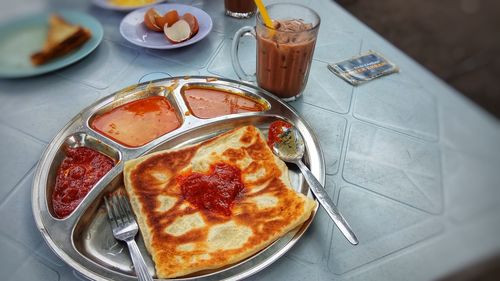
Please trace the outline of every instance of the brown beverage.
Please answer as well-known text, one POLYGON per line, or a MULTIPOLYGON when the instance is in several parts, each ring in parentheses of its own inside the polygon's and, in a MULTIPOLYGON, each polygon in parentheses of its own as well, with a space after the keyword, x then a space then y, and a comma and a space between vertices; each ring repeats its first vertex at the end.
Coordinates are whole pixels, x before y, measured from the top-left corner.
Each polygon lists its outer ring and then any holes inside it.
POLYGON ((256 6, 254 2, 254 0, 225 0, 225 4, 226 14, 227 15, 234 17, 241 18, 249 17, 255 13, 256 11, 256 6))
POLYGON ((301 96, 306 85, 309 73, 320 24, 320 17, 316 12, 302 5, 290 3, 280 3, 266 6, 270 18, 269 27, 265 24, 262 14, 257 14, 255 27, 249 26, 242 27, 235 33, 231 49, 231 61, 236 75, 242 80, 249 82, 257 81, 258 86, 276 95, 286 101, 292 101, 301 96), (246 73, 242 67, 238 56, 240 39, 247 35, 253 36, 257 42, 256 71, 255 75, 246 73))
POLYGON ((316 40, 317 30, 311 31, 313 25, 299 20, 281 20, 274 22, 276 29, 271 31, 265 27, 257 27, 257 71, 256 73, 258 85, 264 89, 273 93, 281 98, 288 99, 299 96, 302 92, 306 84, 308 77, 316 40))

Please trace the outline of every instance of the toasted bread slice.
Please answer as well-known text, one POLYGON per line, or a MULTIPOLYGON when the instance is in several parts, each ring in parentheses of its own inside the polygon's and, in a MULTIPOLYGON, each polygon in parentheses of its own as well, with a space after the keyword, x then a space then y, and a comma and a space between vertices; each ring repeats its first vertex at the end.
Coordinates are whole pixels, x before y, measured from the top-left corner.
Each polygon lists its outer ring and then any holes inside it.
POLYGON ((80 26, 68 23, 58 15, 52 15, 49 20, 49 28, 46 41, 41 51, 32 54, 31 59, 32 64, 37 65, 43 64, 52 59, 66 54, 77 48, 87 41, 91 36, 91 32, 87 29, 80 26))

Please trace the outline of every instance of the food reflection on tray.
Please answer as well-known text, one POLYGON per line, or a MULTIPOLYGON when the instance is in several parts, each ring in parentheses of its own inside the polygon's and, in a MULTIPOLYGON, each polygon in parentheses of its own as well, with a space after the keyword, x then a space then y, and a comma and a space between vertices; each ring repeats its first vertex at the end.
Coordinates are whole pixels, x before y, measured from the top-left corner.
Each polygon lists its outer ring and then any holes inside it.
MULTIPOLYGON (((138 221, 145 246, 154 263, 157 278, 169 278, 183 276, 224 268, 250 257, 308 220, 318 204, 311 198, 295 190, 290 182, 287 165, 273 154, 262 131, 252 125, 244 125, 189 146, 155 152, 123 162, 123 183, 138 221)), ((127 148, 139 148, 168 133, 173 133, 181 127, 186 116, 192 115, 200 120, 207 120, 233 114, 259 112, 269 110, 271 105, 265 99, 220 87, 194 83, 182 86, 177 99, 172 97, 169 87, 150 86, 131 100, 117 93, 114 104, 94 112, 88 121, 88 126, 103 137, 113 141, 127 148), (182 113, 177 102, 180 97, 189 111, 182 113)), ((68 147, 64 149, 65 157, 59 167, 49 211, 56 218, 63 219, 71 214, 90 189, 120 161, 116 156, 100 153, 96 146, 86 147, 92 141, 82 140, 79 147, 68 147)))

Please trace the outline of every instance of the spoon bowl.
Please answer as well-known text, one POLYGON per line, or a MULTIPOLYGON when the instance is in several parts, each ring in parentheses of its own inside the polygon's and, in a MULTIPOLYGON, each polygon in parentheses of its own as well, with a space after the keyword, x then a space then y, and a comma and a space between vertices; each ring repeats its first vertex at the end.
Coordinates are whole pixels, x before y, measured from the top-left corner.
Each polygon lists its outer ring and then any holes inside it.
POLYGON ((277 140, 272 145, 272 152, 281 159, 286 162, 292 163, 297 165, 301 171, 311 190, 320 204, 325 210, 342 233, 351 244, 356 245, 358 244, 358 240, 348 223, 340 213, 336 206, 329 196, 324 188, 315 177, 308 168, 302 161, 305 151, 305 146, 303 138, 299 131, 291 125, 287 124, 287 126, 283 126, 277 140))
POLYGON ((298 130, 297 131, 294 127, 288 128, 285 127, 279 137, 280 141, 274 143, 272 147, 273 153, 277 156, 284 161, 293 163, 294 161, 302 159, 305 152, 305 145, 303 139, 298 130))

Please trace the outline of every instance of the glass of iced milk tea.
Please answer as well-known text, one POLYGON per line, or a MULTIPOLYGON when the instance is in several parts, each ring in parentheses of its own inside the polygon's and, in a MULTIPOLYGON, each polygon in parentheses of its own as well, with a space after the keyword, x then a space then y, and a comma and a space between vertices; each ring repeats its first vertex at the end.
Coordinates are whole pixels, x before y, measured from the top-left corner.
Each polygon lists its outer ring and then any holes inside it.
POLYGON ((300 97, 307 83, 310 68, 320 24, 320 18, 316 12, 302 5, 287 3, 267 5, 268 14, 272 20, 273 26, 269 27, 265 25, 260 13, 257 14, 255 27, 246 26, 237 31, 234 37, 231 54, 234 69, 239 78, 246 81, 257 81, 258 86, 287 101, 291 101, 300 97), (240 37, 251 35, 257 39, 257 46, 256 75, 249 75, 243 70, 238 59, 238 49, 240 37))
POLYGON ((255 3, 254 0, 224 0, 225 4, 225 14, 232 17, 239 18, 248 18, 255 14, 257 8, 255 3))

